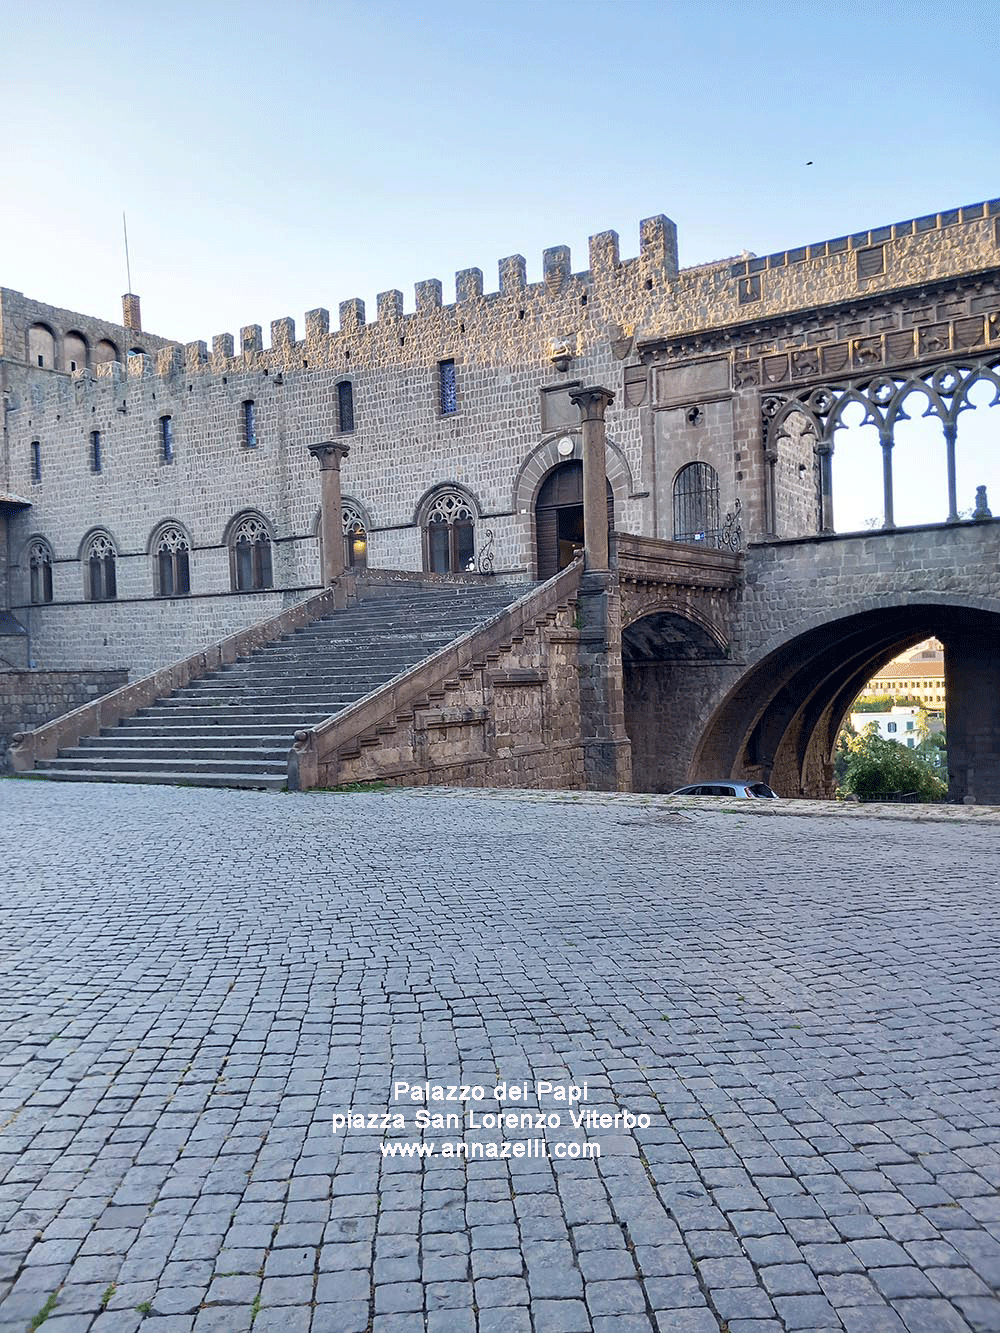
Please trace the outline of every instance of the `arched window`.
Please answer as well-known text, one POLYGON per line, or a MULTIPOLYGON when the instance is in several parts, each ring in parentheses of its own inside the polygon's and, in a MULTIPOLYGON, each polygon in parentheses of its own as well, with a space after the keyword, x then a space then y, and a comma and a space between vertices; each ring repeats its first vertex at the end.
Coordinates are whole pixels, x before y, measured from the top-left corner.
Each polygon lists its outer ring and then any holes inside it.
POLYGON ((232 587, 234 591, 252 591, 272 588, 273 584, 271 537, 266 521, 259 515, 250 514, 243 517, 232 529, 229 539, 232 587))
POLYGON ((151 546, 154 559, 154 582, 157 597, 170 597, 187 595, 190 591, 190 567, 189 560, 190 542, 184 530, 176 523, 162 526, 154 536, 151 546))
POLYGON ((444 488, 434 495, 424 513, 425 567, 430 572, 443 573, 468 571, 475 569, 475 547, 474 526, 477 515, 471 498, 456 488, 444 488))
POLYGON ((117 552, 113 539, 105 532, 98 532, 93 534, 86 543, 83 554, 85 598, 90 601, 104 601, 115 600, 117 596, 116 567, 117 552))
POLYGON ((675 541, 689 543, 707 543, 715 547, 720 531, 719 479, 715 469, 703 462, 694 462, 682 468, 675 478, 673 488, 673 529, 675 541))
POLYGON ((366 520, 359 506, 350 501, 345 501, 342 510, 345 545, 345 561, 347 568, 362 571, 367 567, 367 539, 366 520))
POLYGON ((28 554, 30 581, 30 600, 32 604, 44 604, 53 602, 52 564, 53 560, 52 550, 44 538, 35 538, 30 542, 28 554))
POLYGON ((354 409, 353 386, 351 382, 346 380, 338 383, 337 388, 338 416, 338 429, 340 433, 349 433, 355 430, 354 418, 354 409))

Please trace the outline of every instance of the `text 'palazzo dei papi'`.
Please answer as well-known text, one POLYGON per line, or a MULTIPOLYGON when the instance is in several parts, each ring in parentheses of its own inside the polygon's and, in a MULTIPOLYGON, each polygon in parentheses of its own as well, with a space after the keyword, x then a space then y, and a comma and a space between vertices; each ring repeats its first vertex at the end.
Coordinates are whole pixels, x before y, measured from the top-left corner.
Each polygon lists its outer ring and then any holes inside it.
POLYGON ((658 790, 732 774, 763 779, 784 795, 831 795, 835 734, 865 679, 897 653, 933 633, 946 645, 951 798, 1000 802, 1000 524, 962 491, 962 427, 984 382, 1000 400, 1000 201, 992 200, 784 251, 678 268, 676 227, 663 215, 640 222, 637 256, 622 259, 614 231, 592 236, 584 272, 563 245, 544 251, 541 282, 528 283, 523 256, 500 259, 495 292, 475 267, 455 274, 453 301, 438 279, 416 283, 413 309, 397 289, 379 294, 374 320, 359 299, 307 312, 301 328, 290 317, 183 345, 145 331, 132 293, 117 325, 0 290, 0 345, 4 422, 0 510, 0 706, 13 770, 51 776, 309 786, 371 781, 658 790), (938 522, 902 527, 893 514, 904 457, 895 437, 917 402, 940 433, 938 522), (880 467, 876 528, 838 532, 835 451, 848 410, 861 413, 880 467))

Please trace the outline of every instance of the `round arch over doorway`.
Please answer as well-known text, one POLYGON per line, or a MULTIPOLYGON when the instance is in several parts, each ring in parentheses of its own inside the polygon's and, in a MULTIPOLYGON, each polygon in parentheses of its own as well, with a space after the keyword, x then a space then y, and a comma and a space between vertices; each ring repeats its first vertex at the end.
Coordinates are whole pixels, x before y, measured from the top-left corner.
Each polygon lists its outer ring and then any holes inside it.
MULTIPOLYGON (((584 545, 583 465, 581 460, 571 459, 555 466, 543 479, 535 501, 536 559, 537 577, 543 581, 553 576, 571 562, 575 550, 584 545)), ((606 481, 609 530, 614 527, 614 495, 611 483, 606 481)))

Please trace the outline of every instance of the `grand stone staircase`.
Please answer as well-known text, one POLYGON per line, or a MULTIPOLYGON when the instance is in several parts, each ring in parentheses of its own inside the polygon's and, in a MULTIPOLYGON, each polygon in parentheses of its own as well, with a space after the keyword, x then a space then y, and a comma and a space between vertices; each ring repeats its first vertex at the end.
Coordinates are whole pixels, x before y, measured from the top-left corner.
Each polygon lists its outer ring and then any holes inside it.
POLYGON ((196 680, 134 715, 48 760, 39 760, 30 776, 49 779, 276 788, 286 784, 288 752, 297 729, 310 727, 329 717, 502 611, 526 589, 521 585, 408 585, 346 610, 331 613, 238 662, 196 680))

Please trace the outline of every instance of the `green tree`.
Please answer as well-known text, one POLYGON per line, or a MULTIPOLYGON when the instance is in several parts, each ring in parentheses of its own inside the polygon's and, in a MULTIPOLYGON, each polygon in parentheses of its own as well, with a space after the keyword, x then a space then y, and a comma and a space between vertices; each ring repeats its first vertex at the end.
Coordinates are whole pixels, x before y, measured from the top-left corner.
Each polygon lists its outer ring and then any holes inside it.
POLYGON ((869 698, 858 698, 851 707, 851 712, 889 712, 893 707, 898 705, 913 706, 921 704, 921 700, 912 695, 882 695, 869 698))
POLYGON ((943 800, 947 794, 947 786, 930 765, 906 747, 881 737, 876 723, 870 723, 856 736, 847 738, 846 747, 848 753, 843 778, 838 788, 838 796, 853 794, 866 801, 882 800, 903 794, 912 795, 913 799, 927 802, 943 800))
POLYGON ((857 732, 848 718, 841 727, 838 734, 833 756, 835 784, 839 793, 845 782, 850 755, 849 742, 857 736, 857 732))

